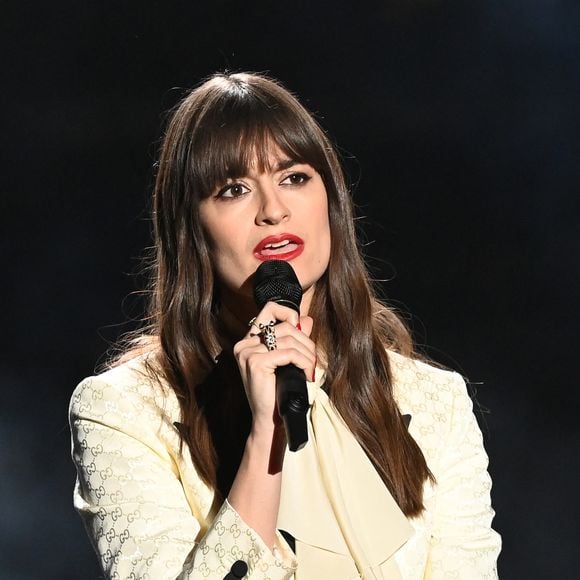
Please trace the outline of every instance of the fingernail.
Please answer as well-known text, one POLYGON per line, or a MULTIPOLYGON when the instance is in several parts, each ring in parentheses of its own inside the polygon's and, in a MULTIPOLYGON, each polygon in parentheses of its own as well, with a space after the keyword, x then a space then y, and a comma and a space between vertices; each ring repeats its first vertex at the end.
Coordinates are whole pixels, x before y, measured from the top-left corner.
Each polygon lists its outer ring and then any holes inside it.
POLYGON ((299 330, 301 330, 301 326, 300 322, 298 322, 296 328, 299 330))

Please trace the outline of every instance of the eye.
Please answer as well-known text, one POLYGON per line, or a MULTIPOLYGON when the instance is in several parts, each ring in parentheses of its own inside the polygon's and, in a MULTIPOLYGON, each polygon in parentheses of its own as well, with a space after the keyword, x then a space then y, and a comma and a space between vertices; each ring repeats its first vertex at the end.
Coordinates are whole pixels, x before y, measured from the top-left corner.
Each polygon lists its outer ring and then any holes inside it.
POLYGON ((303 172, 296 172, 287 176, 281 183, 285 185, 301 185, 305 183, 311 179, 312 177, 303 172))
POLYGON ((237 198, 249 192, 250 190, 248 187, 240 183, 232 183, 225 186, 218 191, 216 195, 217 198, 223 198, 232 199, 237 198))

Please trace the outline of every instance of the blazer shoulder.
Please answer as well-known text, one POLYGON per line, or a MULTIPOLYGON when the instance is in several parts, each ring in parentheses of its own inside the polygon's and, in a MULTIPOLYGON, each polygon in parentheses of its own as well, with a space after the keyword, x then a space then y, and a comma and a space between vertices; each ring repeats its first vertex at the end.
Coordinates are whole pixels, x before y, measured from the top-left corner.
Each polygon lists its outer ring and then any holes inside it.
POLYGON ((179 403, 173 390, 167 385, 156 371, 149 355, 142 355, 95 375, 86 377, 77 385, 72 394, 69 407, 69 417, 99 414, 127 414, 137 416, 141 411, 159 416, 163 415, 175 421, 179 419, 179 403))
POLYGON ((459 412, 469 412, 471 403, 464 379, 459 373, 440 368, 420 360, 411 359, 389 351, 393 381, 393 392, 401 413, 411 415, 409 430, 420 444, 429 457, 437 456, 439 447, 446 439, 452 427, 452 423, 459 412))
POLYGON ((462 376, 457 372, 438 367, 423 361, 406 357, 393 351, 388 352, 393 378, 395 397, 403 402, 420 401, 447 401, 451 403, 456 396, 467 390, 462 376))

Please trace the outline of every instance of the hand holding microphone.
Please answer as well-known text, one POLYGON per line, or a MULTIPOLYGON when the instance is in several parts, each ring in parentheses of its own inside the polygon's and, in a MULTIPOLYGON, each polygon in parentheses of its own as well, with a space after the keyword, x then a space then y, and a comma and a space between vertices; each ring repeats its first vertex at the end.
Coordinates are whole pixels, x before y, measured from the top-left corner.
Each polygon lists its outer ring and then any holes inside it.
MULTIPOLYGON (((276 368, 276 395, 277 409, 285 427, 289 450, 295 451, 303 447, 308 439, 306 419, 306 414, 308 410, 308 395, 304 371, 293 364, 289 363, 276 368)), ((257 270, 254 276, 254 298, 257 305, 260 310, 267 302, 272 302, 289 307, 299 314, 302 295, 302 289, 294 270, 287 261, 271 260, 263 263, 257 270)), ((277 348, 277 341, 274 336, 274 329, 266 326, 262 329, 266 346, 277 348)))
POLYGON ((309 338, 312 327, 312 318, 299 316, 299 308, 302 290, 290 265, 286 262, 272 260, 261 265, 254 278, 255 298, 260 310, 247 335, 235 345, 234 351, 253 416, 253 431, 263 436, 280 424, 280 417, 284 425, 289 448, 295 451, 307 442, 306 416, 308 401, 305 376, 313 377, 316 362, 315 345, 309 338), (269 351, 264 348, 266 333, 262 332, 273 320, 276 324, 272 331, 276 347, 269 351))

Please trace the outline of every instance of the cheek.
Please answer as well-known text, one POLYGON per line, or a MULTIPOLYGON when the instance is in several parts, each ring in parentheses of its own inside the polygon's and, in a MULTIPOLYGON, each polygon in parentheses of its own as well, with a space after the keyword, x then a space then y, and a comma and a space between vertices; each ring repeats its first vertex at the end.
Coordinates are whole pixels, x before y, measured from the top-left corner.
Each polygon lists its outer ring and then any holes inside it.
POLYGON ((220 237, 218 238, 214 238, 210 249, 210 257, 214 266, 216 273, 220 279, 225 280, 229 279, 236 270, 237 259, 229 240, 225 237, 220 237))
POLYGON ((220 286, 231 289, 237 289, 242 285, 243 281, 239 275, 240 270, 235 261, 231 259, 229 255, 215 248, 210 254, 210 258, 212 263, 216 283, 220 286))
POLYGON ((202 214, 202 224, 204 231, 210 260, 213 266, 215 276, 217 280, 223 281, 227 268, 226 264, 223 258, 227 255, 227 238, 223 236, 223 230, 216 225, 213 220, 202 214))
POLYGON ((224 220, 216 219, 214 214, 206 215, 201 214, 202 219, 201 221, 205 234, 205 236, 212 260, 219 260, 223 257, 231 253, 234 241, 230 233, 232 229, 228 223, 224 223, 224 220))
POLYGON ((328 250, 330 250, 330 240, 331 242, 330 226, 327 200, 325 199, 319 211, 320 233, 321 238, 321 242, 325 244, 325 247, 328 246, 328 250))
POLYGON ((233 224, 227 225, 221 223, 219 228, 209 228, 206 232, 210 259, 212 264, 216 281, 220 284, 232 290, 239 291, 250 273, 251 266, 248 264, 247 253, 243 246, 242 240, 244 237, 233 224))
POLYGON ((316 262, 326 270, 330 258, 331 246, 331 236, 327 202, 325 198, 318 204, 316 208, 311 208, 310 218, 315 229, 316 251, 316 262))
POLYGON ((323 246, 323 252, 324 254, 321 259, 325 262, 325 266, 328 266, 329 260, 330 260, 331 248, 332 243, 331 242, 330 225, 327 218, 325 224, 324 231, 322 235, 321 243, 323 246))

